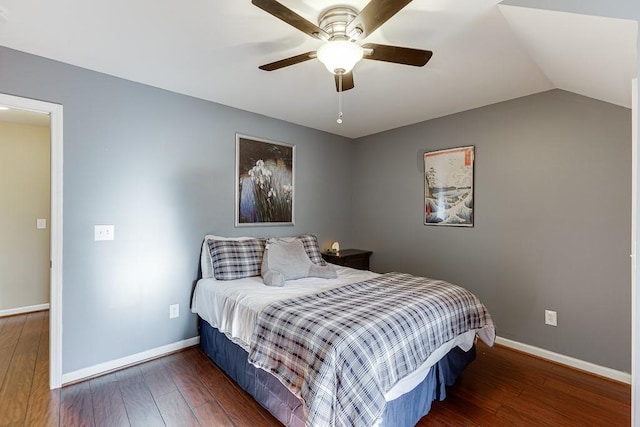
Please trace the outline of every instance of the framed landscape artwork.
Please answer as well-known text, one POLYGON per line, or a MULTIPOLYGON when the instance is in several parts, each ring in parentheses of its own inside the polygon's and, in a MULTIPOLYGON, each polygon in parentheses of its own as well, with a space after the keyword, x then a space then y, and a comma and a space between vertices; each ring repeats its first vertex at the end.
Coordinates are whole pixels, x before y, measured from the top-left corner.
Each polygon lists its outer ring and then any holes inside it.
POLYGON ((424 152, 424 182, 425 186, 424 203, 424 225, 435 225, 473 227, 474 223, 474 207, 473 192, 474 170, 474 146, 468 146, 428 152, 424 152))
POLYGON ((294 225, 294 168, 295 146, 278 142, 236 134, 236 210, 235 226, 294 225))

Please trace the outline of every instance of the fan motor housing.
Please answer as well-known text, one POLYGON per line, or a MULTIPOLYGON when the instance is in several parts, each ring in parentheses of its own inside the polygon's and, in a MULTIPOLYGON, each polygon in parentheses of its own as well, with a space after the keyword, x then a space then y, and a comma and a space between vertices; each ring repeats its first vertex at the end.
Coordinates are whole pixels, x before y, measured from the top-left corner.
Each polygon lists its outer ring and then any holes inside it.
POLYGON ((350 6, 334 6, 323 11, 319 16, 318 21, 319 27, 329 34, 331 40, 347 39, 351 38, 346 34, 347 25, 358 16, 359 12, 358 10, 350 6))

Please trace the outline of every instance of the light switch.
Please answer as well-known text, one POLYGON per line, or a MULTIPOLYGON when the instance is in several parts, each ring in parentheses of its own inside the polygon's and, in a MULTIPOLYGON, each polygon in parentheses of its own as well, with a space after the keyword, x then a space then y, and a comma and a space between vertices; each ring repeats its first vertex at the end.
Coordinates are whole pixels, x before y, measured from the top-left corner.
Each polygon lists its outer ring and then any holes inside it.
POLYGON ((46 229, 47 227, 46 223, 46 219, 37 219, 36 224, 36 228, 39 229, 46 229))
POLYGON ((95 225, 94 236, 94 240, 97 241, 110 240, 114 240, 115 226, 113 225, 95 225))

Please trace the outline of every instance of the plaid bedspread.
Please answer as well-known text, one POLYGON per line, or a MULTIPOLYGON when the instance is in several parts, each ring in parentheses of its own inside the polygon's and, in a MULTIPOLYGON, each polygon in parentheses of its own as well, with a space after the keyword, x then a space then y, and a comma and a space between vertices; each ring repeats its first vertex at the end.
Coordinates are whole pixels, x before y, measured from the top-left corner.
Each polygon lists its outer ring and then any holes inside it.
POLYGON ((388 273, 377 278, 327 291, 270 304, 259 315, 250 346, 249 361, 256 366, 272 373, 293 393, 304 401, 308 426, 372 426, 381 419, 386 403, 383 395, 398 381, 421 365, 435 349, 456 336, 469 330, 493 325, 490 315, 476 296, 463 288, 449 283, 398 273, 388 273))

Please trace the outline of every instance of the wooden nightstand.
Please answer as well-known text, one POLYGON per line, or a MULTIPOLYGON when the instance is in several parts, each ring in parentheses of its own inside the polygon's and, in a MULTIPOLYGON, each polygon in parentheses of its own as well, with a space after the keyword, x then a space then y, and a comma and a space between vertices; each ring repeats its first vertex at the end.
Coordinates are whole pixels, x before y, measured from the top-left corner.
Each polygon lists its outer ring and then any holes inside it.
POLYGON ((363 250, 353 249, 344 249, 334 254, 326 253, 322 254, 323 259, 328 262, 334 264, 353 268, 363 270, 369 270, 369 259, 372 252, 363 250))

